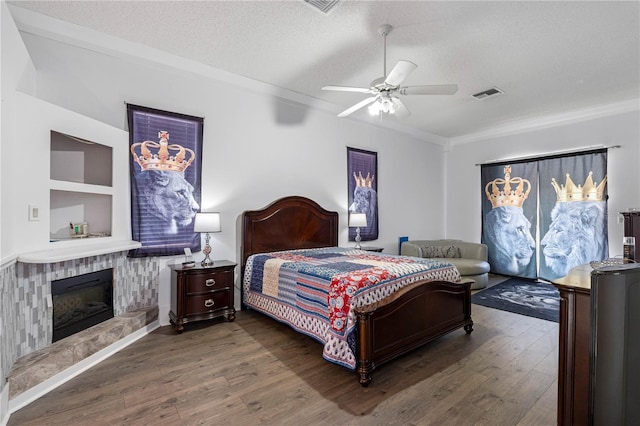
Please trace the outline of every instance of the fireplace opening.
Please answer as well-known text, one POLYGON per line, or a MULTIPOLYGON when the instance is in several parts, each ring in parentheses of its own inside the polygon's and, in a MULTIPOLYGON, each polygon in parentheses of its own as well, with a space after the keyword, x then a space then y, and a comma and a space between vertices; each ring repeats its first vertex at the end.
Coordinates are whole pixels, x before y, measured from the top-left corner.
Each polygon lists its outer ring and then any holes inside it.
POLYGON ((113 268, 51 282, 53 305, 53 335, 52 342, 55 342, 106 320, 114 317, 113 302, 113 268))

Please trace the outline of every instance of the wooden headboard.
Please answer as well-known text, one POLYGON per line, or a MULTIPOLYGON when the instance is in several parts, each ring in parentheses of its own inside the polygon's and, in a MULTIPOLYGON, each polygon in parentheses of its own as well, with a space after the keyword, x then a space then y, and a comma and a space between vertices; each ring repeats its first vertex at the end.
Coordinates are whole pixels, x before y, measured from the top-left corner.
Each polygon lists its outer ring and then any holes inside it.
POLYGON ((326 210, 314 201, 300 196, 289 196, 275 201, 263 209, 243 212, 242 229, 242 272, 248 258, 251 254, 294 249, 338 246, 338 213, 326 210))

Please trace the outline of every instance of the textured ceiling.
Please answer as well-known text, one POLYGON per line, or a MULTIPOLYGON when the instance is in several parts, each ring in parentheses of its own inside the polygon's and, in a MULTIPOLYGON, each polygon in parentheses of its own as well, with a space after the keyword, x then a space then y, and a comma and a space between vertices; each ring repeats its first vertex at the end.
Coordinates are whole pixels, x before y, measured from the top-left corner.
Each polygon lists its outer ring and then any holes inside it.
MULTIPOLYGON (((21 1, 7 3, 195 60, 214 67, 335 104, 337 112, 356 103, 369 95, 320 91, 324 85, 344 85, 368 87, 370 82, 383 74, 383 40, 376 29, 386 22, 394 27, 387 40, 387 71, 400 59, 413 61, 418 67, 404 83, 410 85, 458 83, 459 92, 452 96, 406 96, 401 98, 413 115, 398 124, 448 138, 472 134, 526 120, 640 99, 640 2, 586 1, 493 2, 413 1, 343 1, 327 15, 300 1, 21 1), (475 99, 470 95, 495 86, 506 94, 482 100, 475 99)), ((353 115, 365 117, 366 108, 353 115)))

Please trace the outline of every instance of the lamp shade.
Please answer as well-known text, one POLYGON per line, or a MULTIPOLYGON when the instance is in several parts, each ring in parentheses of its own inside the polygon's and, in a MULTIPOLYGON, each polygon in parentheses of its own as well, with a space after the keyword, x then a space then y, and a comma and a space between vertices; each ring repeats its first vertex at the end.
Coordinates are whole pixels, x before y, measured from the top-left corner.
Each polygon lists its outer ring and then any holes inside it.
POLYGON ((221 232, 220 218, 220 214, 216 212, 201 212, 196 214, 194 228, 194 232, 200 233, 209 232, 221 232))
POLYGON ((367 225, 366 214, 364 213, 352 213, 349 217, 349 227, 366 227, 367 225))

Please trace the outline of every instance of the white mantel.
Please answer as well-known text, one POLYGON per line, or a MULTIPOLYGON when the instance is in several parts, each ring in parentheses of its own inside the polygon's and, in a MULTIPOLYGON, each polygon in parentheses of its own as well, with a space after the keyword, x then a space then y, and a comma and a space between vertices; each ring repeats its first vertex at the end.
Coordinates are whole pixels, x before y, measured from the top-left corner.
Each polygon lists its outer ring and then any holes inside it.
POLYGON ((18 256, 17 261, 23 263, 40 264, 61 262, 71 260, 88 257, 135 249, 141 247, 141 243, 137 241, 127 240, 121 240, 122 241, 97 242, 94 244, 84 244, 80 246, 54 249, 25 253, 18 256))

